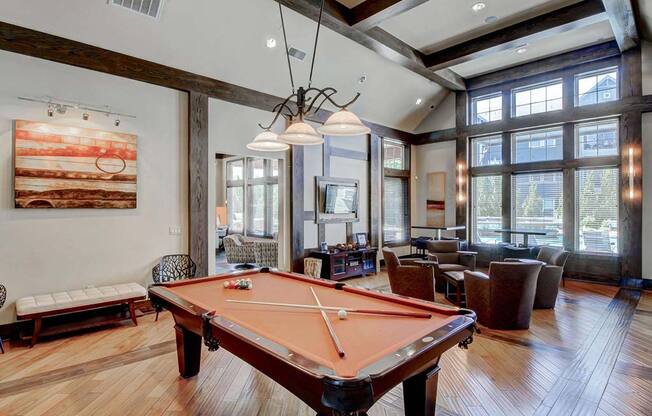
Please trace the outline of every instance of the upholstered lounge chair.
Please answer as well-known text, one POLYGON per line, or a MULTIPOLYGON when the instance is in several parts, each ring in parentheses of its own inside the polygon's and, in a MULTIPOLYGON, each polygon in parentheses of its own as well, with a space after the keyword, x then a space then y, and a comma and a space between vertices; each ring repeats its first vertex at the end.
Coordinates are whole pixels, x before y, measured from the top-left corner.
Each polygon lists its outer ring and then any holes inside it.
POLYGON ((383 248, 383 254, 389 277, 392 293, 421 299, 434 302, 435 298, 434 286, 435 280, 432 267, 412 264, 402 264, 398 257, 391 249, 383 248))
POLYGON ((255 263, 260 267, 269 267, 274 268, 278 267, 278 241, 274 240, 254 240, 254 253, 255 263))
POLYGON ((242 269, 251 268, 256 267, 252 264, 256 261, 254 249, 254 241, 238 234, 235 234, 224 237, 223 241, 227 263, 233 264, 237 264, 236 269, 242 269))
POLYGON ((476 266, 476 252, 460 250, 460 240, 434 240, 427 243, 428 255, 428 259, 438 263, 434 266, 435 271, 436 291, 440 293, 444 293, 446 288, 446 281, 442 273, 449 271, 463 271, 467 270, 474 271, 476 266))
POLYGON ((570 253, 562 249, 558 248, 542 246, 537 256, 537 260, 546 263, 542 268, 538 278, 536 294, 534 304, 534 309, 549 309, 555 307, 560 285, 560 280, 565 286, 565 281, 563 277, 565 264, 568 258, 570 253))
POLYGON ((542 266, 540 262, 491 262, 488 275, 480 272, 464 271, 464 277, 467 307, 475 311, 477 315, 479 323, 494 329, 528 329, 534 302, 538 276, 542 266))

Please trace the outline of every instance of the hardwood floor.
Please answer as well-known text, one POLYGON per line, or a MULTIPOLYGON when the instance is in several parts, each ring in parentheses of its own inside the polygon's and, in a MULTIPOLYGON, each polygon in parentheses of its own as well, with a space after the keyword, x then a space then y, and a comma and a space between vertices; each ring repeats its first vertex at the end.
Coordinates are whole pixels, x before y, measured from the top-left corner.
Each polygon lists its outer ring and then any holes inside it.
MULTIPOLYGON (((652 415, 652 294, 587 283, 568 282, 561 292, 556 310, 534 310, 531 329, 523 331, 502 331, 483 329, 468 350, 453 348, 441 358, 437 415, 652 415)), ((38 343, 33 349, 9 345, 6 354, 0 356, 0 415, 314 415, 313 411, 284 389, 225 350, 213 353, 203 350, 202 370, 196 378, 185 380, 178 376, 171 314, 164 312, 156 323, 152 314, 140 318, 138 328, 127 325, 38 343)), ((402 391, 399 385, 381 399, 370 411, 369 415, 403 415, 402 391)), ((381 273, 375 276, 349 280, 348 284, 388 291, 387 275, 381 273)), ((445 302, 443 296, 438 294, 438 301, 445 302)))

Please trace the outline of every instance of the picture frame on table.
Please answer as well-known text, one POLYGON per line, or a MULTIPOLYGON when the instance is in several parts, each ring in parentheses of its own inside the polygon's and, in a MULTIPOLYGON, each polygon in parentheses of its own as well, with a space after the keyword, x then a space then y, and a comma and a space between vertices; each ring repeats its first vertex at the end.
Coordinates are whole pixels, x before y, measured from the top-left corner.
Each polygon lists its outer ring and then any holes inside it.
POLYGON ((356 244, 360 247, 366 247, 368 242, 367 241, 367 233, 361 232, 362 233, 358 233, 354 234, 354 240, 356 244))

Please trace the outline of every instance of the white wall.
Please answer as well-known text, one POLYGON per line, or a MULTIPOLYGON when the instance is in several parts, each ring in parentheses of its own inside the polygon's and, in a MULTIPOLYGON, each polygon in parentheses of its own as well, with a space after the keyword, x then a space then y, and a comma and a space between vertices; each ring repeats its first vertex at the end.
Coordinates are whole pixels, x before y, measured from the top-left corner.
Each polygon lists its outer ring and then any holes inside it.
MULTIPOLYGON (((289 168, 287 162, 288 152, 258 152, 247 149, 246 144, 252 141, 255 136, 262 131, 257 123, 266 124, 271 122, 274 116, 272 113, 215 99, 209 98, 209 207, 215 207, 217 202, 217 164, 213 163, 216 153, 241 156, 255 156, 279 159, 279 199, 282 203, 279 221, 279 269, 288 269, 290 252, 289 237, 290 217, 289 176, 289 168)), ((208 211, 208 217, 209 231, 214 229, 216 222, 214 211, 208 211)), ((212 231, 210 231, 209 253, 215 253, 215 240, 212 236, 212 231)), ((271 129, 279 133, 284 125, 284 120, 279 120, 271 129)), ((210 261, 209 266, 209 273, 215 273, 215 261, 210 261)))
POLYGON ((416 133, 432 132, 433 131, 447 129, 455 127, 455 93, 450 92, 439 104, 419 125, 415 130, 416 133))
POLYGON ((14 300, 23 296, 61 290, 133 281, 147 285, 151 280, 151 268, 162 254, 187 253, 187 100, 185 94, 151 85, 6 52, 0 52, 0 188, 0 282, 7 286, 8 302, 0 312, 0 324, 13 321, 15 316, 14 300), (130 133, 138 135, 138 196, 136 209, 13 209, 12 124, 13 119, 23 119, 130 133), (78 110, 49 119, 46 115, 46 105, 17 101, 18 96, 42 97, 47 95, 97 105, 108 105, 119 111, 138 116, 135 120, 123 119, 120 127, 113 127, 113 119, 92 113, 90 121, 83 121, 78 110), (181 227, 181 235, 169 235, 169 227, 181 227))

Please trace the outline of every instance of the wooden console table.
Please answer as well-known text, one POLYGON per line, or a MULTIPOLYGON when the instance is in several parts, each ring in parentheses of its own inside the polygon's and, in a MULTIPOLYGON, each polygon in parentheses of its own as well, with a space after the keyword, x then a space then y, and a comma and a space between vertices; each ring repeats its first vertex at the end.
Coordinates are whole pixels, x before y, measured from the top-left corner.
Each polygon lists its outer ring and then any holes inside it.
POLYGON ((366 248, 357 250, 332 252, 316 251, 310 252, 310 257, 318 258, 322 260, 321 278, 336 280, 359 276, 364 276, 368 274, 377 272, 376 263, 377 249, 373 248, 366 248))

